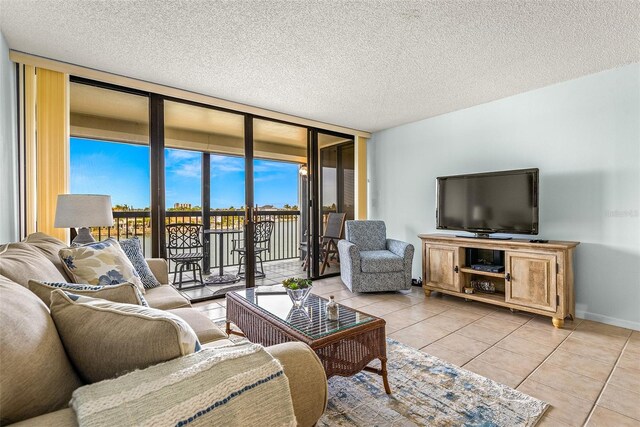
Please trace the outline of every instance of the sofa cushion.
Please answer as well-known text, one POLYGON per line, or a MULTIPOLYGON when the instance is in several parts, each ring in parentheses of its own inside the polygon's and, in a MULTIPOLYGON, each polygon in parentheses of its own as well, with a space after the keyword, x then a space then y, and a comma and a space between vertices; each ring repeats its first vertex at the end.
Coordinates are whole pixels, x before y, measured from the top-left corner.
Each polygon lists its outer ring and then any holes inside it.
POLYGON ((345 238, 356 245, 360 251, 365 251, 386 250, 386 227, 384 221, 374 220, 350 220, 345 222, 345 238))
POLYGON ((191 306, 189 301, 178 291, 170 285, 163 285, 155 288, 147 289, 145 294, 145 298, 150 307, 164 310, 191 306))
POLYGON ((74 282, 95 285, 109 285, 127 282, 134 283, 144 294, 144 287, 137 272, 115 239, 110 238, 101 242, 96 242, 81 246, 61 249, 59 255, 63 262, 67 272, 74 282))
POLYGON ((373 251, 360 251, 361 263, 361 268, 362 272, 373 273, 393 272, 402 271, 404 266, 403 262, 403 258, 387 250, 377 250, 373 251))
POLYGON ((13 281, 27 288, 29 280, 51 281, 60 282, 66 282, 67 280, 49 260, 37 249, 30 244, 19 242, 21 243, 11 243, 0 246, 0 274, 13 281))
POLYGON ((83 384, 68 359, 48 309, 38 297, 22 286, 0 275, 0 346, 2 350, 0 384, 1 425, 34 417, 66 407, 74 390, 83 384))
POLYGON ((11 425, 13 427, 41 427, 45 426, 50 427, 78 427, 78 421, 75 413, 71 408, 67 407, 67 408, 25 420, 11 425))
POLYGON ((167 311, 180 317, 190 325, 196 334, 201 344, 228 338, 227 334, 219 328, 205 315, 200 311, 194 308, 188 307, 190 308, 180 308, 169 310, 167 311))
POLYGON ((58 239, 41 232, 37 232, 29 235, 22 242, 27 243, 39 250, 49 261, 55 265, 58 270, 66 279, 66 281, 70 281, 70 279, 59 256, 59 250, 68 247, 64 242, 58 239))
POLYGON ((136 369, 141 369, 162 362, 199 351, 200 344, 194 331, 182 318, 168 312, 137 305, 114 303, 105 300, 70 294, 60 290, 54 290, 51 294, 51 314, 68 355, 82 378, 91 383, 114 377, 136 369))
POLYGON ((29 289, 37 295, 48 307, 50 304, 50 295, 53 290, 60 289, 74 293, 79 295, 83 295, 95 298, 99 298, 114 302, 140 305, 148 307, 148 304, 138 289, 135 285, 127 282, 121 284, 105 286, 98 286, 82 284, 49 282, 43 282, 30 280, 28 285, 29 289))
POLYGON ((140 241, 137 236, 130 239, 122 240, 119 243, 122 249, 132 263, 142 282, 145 289, 153 288, 161 285, 161 283, 156 279, 145 259, 140 241))

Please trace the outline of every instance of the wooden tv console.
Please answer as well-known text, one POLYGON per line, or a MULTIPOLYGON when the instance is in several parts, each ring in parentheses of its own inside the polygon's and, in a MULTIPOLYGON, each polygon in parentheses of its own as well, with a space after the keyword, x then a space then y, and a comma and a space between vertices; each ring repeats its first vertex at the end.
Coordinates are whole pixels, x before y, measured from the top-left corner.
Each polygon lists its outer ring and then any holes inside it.
POLYGON ((535 243, 522 239, 502 240, 483 238, 470 238, 439 234, 419 234, 422 244, 423 288, 427 297, 433 291, 519 310, 552 317, 553 325, 557 328, 563 328, 565 317, 575 317, 573 254, 579 242, 559 241, 550 241, 546 243, 535 243), (504 251, 504 272, 477 271, 471 268, 466 259, 468 249, 504 251), (471 280, 489 280, 495 286, 495 293, 486 293, 475 290, 472 294, 465 293, 464 287, 471 287, 471 280))

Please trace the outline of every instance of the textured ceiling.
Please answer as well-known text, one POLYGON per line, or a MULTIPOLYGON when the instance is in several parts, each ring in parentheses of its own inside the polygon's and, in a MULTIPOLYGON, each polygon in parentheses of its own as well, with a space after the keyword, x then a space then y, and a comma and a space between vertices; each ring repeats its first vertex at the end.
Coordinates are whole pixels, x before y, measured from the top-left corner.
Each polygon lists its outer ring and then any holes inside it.
POLYGON ((150 0, 144 1, 0 0, 0 21, 2 31, 12 49, 286 113, 361 130, 374 131, 449 112, 640 60, 640 4, 637 0, 511 1, 202 1, 150 0))

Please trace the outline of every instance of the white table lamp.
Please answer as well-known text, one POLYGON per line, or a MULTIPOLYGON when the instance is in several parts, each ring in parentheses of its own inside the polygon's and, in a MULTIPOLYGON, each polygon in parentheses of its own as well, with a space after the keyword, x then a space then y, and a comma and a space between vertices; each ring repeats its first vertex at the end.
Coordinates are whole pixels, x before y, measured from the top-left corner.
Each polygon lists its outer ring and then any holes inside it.
POLYGON ((61 228, 77 228, 78 233, 72 243, 77 244, 84 244, 96 241, 91 234, 89 227, 109 227, 113 225, 113 218, 111 200, 111 196, 107 195, 73 194, 59 194, 57 200, 56 213, 55 218, 54 227, 61 228))

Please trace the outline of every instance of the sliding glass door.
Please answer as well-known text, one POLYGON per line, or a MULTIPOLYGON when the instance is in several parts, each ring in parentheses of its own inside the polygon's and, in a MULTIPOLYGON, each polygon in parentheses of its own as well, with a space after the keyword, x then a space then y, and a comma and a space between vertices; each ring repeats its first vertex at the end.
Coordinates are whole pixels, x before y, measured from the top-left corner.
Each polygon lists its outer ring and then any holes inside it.
POLYGON ((253 159, 254 207, 255 231, 256 285, 273 287, 278 285, 285 279, 291 277, 305 277, 308 273, 306 258, 307 253, 305 232, 306 228, 301 220, 301 212, 308 207, 308 200, 304 173, 307 169, 307 128, 265 119, 255 118, 253 122, 253 159))
POLYGON ((172 100, 164 100, 165 185, 167 257, 173 270, 179 272, 189 260, 185 261, 186 254, 195 254, 196 262, 190 264, 192 273, 188 278, 189 289, 184 291, 194 300, 203 299, 224 294, 227 290, 247 286, 253 286, 253 276, 245 274, 254 267, 246 255, 246 247, 251 238, 248 232, 250 218, 245 207, 253 205, 252 194, 246 191, 248 179, 253 177, 246 174, 245 116, 200 105, 172 100), (197 233, 200 241, 181 239, 176 233, 197 233), (201 247, 189 247, 189 242, 201 247), (199 283, 201 273, 205 279, 199 283))
POLYGON ((337 247, 337 242, 344 237, 344 221, 354 219, 354 187, 355 179, 354 142, 351 136, 318 131, 317 136, 317 183, 318 187, 315 217, 318 223, 317 255, 314 259, 314 276, 321 277, 340 274, 340 262, 337 247))

